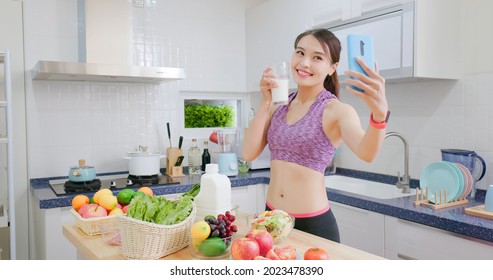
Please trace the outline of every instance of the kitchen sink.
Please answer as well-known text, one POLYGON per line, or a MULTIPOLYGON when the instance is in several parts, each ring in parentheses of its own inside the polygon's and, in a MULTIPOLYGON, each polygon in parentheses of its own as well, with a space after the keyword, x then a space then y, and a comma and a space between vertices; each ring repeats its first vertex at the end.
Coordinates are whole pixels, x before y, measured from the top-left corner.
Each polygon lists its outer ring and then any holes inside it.
POLYGON ((361 179, 337 175, 325 176, 325 183, 327 189, 333 189, 347 192, 366 196, 379 199, 389 199, 408 196, 415 195, 416 191, 414 188, 410 188, 410 193, 402 193, 402 190, 398 189, 395 185, 377 182, 361 179))

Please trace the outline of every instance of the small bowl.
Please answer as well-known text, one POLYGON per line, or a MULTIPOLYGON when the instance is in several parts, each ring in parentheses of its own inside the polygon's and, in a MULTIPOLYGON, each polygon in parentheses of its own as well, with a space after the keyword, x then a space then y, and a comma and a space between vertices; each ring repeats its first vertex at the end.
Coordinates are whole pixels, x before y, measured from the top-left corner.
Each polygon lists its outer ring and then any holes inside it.
POLYGON ((281 210, 274 210, 272 211, 265 211, 259 214, 249 215, 247 221, 249 228, 254 229, 262 229, 267 231, 271 234, 273 238, 275 243, 278 244, 282 242, 287 238, 294 227, 296 218, 281 210), (274 214, 283 217, 283 225, 277 228, 274 223, 270 223, 268 219, 273 219, 273 216, 265 216, 269 212, 274 214))
POLYGON ((217 237, 210 237, 204 240, 195 238, 190 238, 190 248, 192 256, 202 259, 225 259, 229 258, 230 254, 230 250, 231 244, 235 237, 235 233, 231 236, 223 238, 217 237))

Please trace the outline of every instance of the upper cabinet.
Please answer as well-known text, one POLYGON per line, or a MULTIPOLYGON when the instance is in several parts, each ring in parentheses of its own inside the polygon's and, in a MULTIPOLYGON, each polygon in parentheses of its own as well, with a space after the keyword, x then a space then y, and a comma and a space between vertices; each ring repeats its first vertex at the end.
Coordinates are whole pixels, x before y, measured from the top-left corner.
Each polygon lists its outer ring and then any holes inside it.
POLYGON ((359 16, 345 20, 338 20, 319 26, 330 29, 341 41, 342 51, 338 73, 343 74, 347 69, 346 35, 351 34, 364 34, 372 36, 374 40, 375 56, 382 76, 389 80, 405 80, 423 78, 446 79, 458 79, 461 73, 459 20, 460 16, 459 5, 456 1, 416 1, 385 8, 366 12, 359 16))
MULTIPOLYGON (((342 45, 341 59, 338 74, 342 76, 347 68, 346 35, 350 33, 367 34, 374 37, 375 57, 382 75, 390 82, 416 80, 421 78, 444 79, 458 79, 462 72, 460 12, 460 0, 436 0, 432 1, 420 0, 406 2, 382 0, 350 1, 344 0, 310 1, 310 5, 293 0, 272 0, 247 10, 246 22, 247 30, 247 87, 249 91, 257 91, 262 69, 272 61, 285 60, 289 61, 294 49, 294 41, 297 35, 307 29, 318 27, 331 29, 338 37, 342 45)), ((340 77, 340 82, 345 81, 344 77, 340 77)), ((297 86, 292 82, 291 87, 297 86)))

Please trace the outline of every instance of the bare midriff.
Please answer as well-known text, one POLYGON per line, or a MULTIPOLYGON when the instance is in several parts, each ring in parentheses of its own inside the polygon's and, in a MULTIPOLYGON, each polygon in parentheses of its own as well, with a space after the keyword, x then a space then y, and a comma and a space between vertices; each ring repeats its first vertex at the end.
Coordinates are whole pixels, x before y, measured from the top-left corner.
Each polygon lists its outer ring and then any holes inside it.
POLYGON ((322 209, 327 208, 329 204, 325 186, 324 174, 300 165, 284 161, 276 160, 272 160, 270 168, 271 172, 270 177, 270 182, 267 195, 267 200, 270 205, 277 209, 281 209, 291 214, 303 214, 317 212, 322 209))

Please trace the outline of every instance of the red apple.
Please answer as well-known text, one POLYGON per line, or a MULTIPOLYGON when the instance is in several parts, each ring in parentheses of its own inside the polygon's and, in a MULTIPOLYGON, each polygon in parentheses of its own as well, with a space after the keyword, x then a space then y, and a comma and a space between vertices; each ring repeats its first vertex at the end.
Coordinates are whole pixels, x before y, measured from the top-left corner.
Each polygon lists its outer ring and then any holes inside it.
POLYGON ((260 256, 255 257, 254 260, 269 260, 271 259, 258 255, 260 256))
POLYGON ((259 246, 260 251, 260 255, 265 257, 268 251, 273 248, 274 244, 274 241, 272 236, 268 231, 261 229, 252 229, 247 233, 245 237, 250 238, 252 238, 256 240, 259 246))
POLYGON ((231 252, 231 256, 233 260, 252 260, 256 257, 260 255, 260 249, 258 243, 252 238, 247 238, 246 237, 242 238, 236 239, 232 242, 230 250, 231 252))
POLYGON ((83 205, 83 206, 79 208, 78 212, 80 215, 80 216, 84 217, 84 215, 91 205, 94 205, 92 204, 87 204, 83 205))
POLYGON ((128 204, 126 205, 122 208, 124 214, 125 213, 126 215, 129 206, 128 204))
POLYGON ((276 247, 273 249, 274 251, 281 260, 296 260, 296 249, 291 247, 288 245, 284 247, 276 247))
POLYGON ((83 217, 84 218, 91 218, 102 217, 107 216, 107 212, 105 208, 97 204, 91 204, 91 205, 84 214, 83 217))

